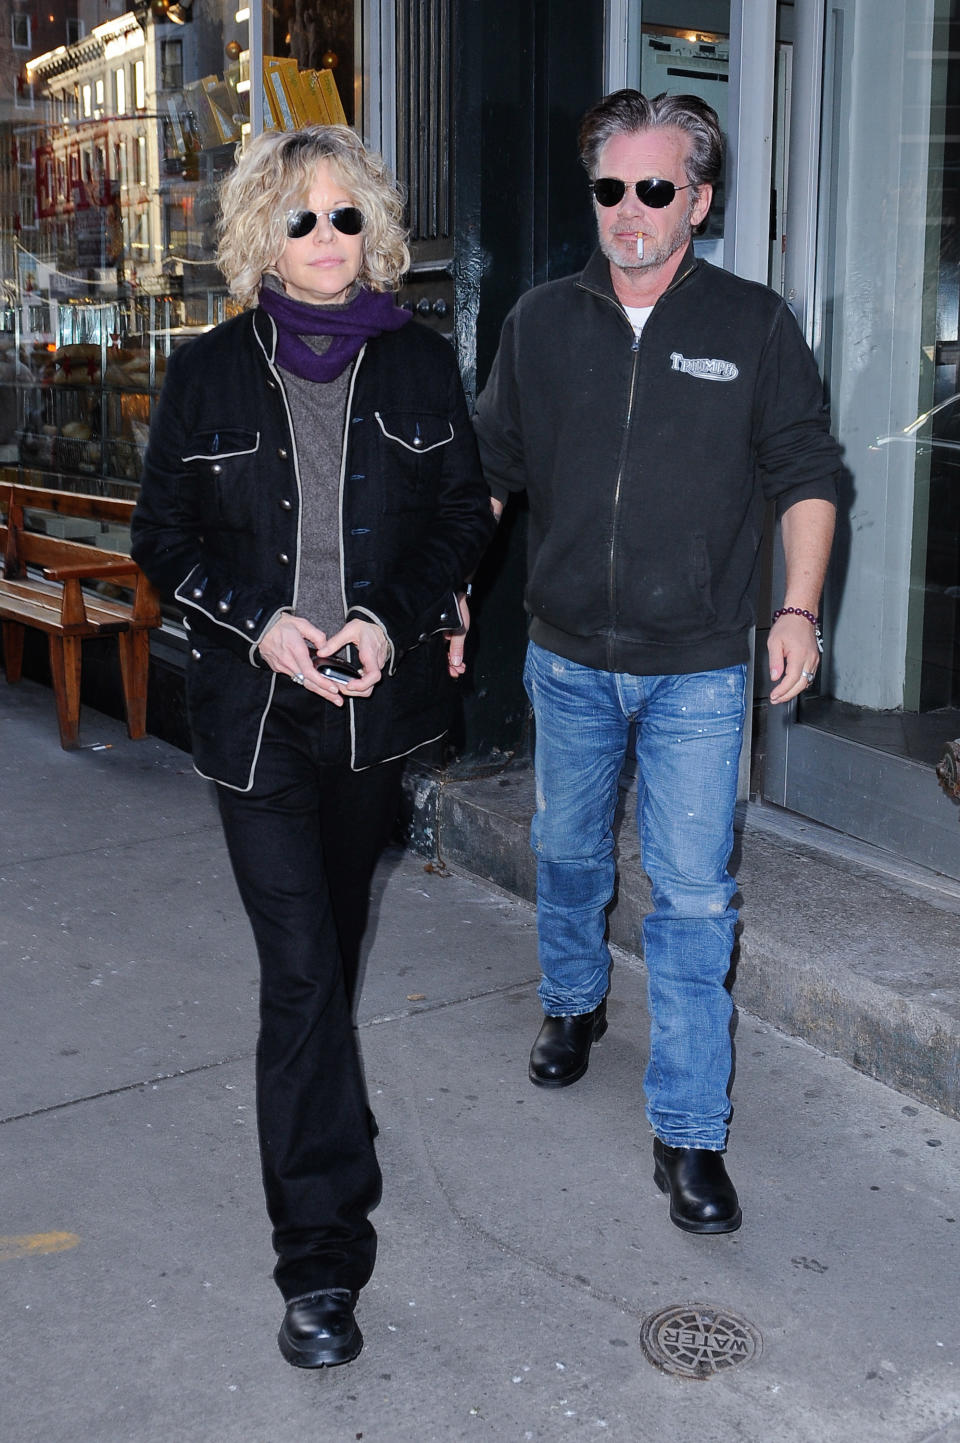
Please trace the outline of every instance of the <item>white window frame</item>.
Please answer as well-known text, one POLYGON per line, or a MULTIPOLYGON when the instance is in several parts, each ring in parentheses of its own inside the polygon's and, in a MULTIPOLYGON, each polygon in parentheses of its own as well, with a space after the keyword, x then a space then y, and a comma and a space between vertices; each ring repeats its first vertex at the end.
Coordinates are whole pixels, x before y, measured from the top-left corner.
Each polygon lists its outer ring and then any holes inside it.
POLYGON ((22 12, 11 12, 11 40, 12 48, 20 50, 32 50, 32 18, 30 14, 22 12))

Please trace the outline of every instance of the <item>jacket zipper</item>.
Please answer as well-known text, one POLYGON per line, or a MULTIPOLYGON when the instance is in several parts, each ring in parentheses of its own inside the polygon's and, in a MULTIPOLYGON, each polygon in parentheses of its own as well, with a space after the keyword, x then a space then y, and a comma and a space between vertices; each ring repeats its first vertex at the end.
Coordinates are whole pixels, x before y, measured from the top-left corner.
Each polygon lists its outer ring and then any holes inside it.
MULTIPOLYGON (((612 634, 615 615, 615 589, 616 552, 618 529, 617 525, 629 431, 634 407, 641 338, 634 333, 631 346, 633 360, 629 396, 613 499, 611 533, 610 559, 608 577, 608 603, 612 635, 607 639, 607 656, 609 668, 613 669, 614 658, 613 653, 612 634)), ((629 326, 629 320, 619 300, 600 290, 580 282, 584 290, 615 306, 629 326)), ((691 273, 696 264, 695 259, 682 273, 676 276, 668 287, 654 304, 656 305, 691 273)))
POLYGON ((615 618, 615 578, 618 531, 618 519, 624 469, 635 398, 640 349, 640 338, 634 335, 631 347, 633 358, 629 395, 613 499, 610 556, 608 579, 608 598, 611 632, 607 642, 608 665, 612 671, 614 659, 612 653, 613 643, 612 636, 615 618))

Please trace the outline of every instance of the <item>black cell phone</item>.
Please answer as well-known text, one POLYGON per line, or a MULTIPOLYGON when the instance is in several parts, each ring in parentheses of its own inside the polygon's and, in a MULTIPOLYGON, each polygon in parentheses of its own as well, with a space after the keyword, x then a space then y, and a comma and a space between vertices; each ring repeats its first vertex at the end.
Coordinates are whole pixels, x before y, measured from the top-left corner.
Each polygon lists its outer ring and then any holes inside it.
POLYGON ((362 676, 362 670, 360 666, 349 654, 352 648, 347 648, 329 657, 315 657, 315 668, 320 675, 332 680, 336 683, 345 684, 358 679, 362 676))

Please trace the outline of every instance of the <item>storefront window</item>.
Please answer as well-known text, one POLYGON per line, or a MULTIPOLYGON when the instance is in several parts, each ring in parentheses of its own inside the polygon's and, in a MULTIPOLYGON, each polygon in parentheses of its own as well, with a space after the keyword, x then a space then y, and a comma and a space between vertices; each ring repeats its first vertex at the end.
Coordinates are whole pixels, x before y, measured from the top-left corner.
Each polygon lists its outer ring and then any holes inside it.
POLYGON ((150 420, 171 345, 223 318, 230 306, 215 262, 217 190, 249 122, 249 85, 241 85, 241 61, 249 54, 249 26, 227 0, 136 0, 129 11, 91 26, 89 33, 65 46, 66 31, 38 33, 21 77, 36 99, 29 123, 5 117, 1 147, 3 296, 0 317, 0 459, 48 475, 54 483, 128 493, 138 481, 150 420))
POLYGON ((267 103, 265 125, 275 124, 278 128, 291 128, 289 120, 300 123, 341 121, 353 125, 355 117, 355 31, 357 22, 353 0, 335 0, 331 3, 320 3, 316 0, 281 0, 277 5, 265 7, 265 84, 267 103), (288 77, 286 86, 279 80, 281 75, 288 77), (271 58, 285 64, 271 66, 271 58))
POLYGON ((883 23, 858 24, 853 4, 831 5, 830 65, 835 77, 827 118, 817 342, 832 397, 837 430, 847 447, 849 517, 831 590, 833 640, 823 693, 806 713, 879 745, 934 761, 942 735, 960 730, 960 523, 958 294, 960 215, 960 5, 954 1, 904 10, 889 0, 880 0, 883 23), (881 38, 895 24, 903 46, 881 38))
POLYGON ((138 480, 150 420, 170 349, 182 339, 223 319, 232 308, 215 261, 219 183, 234 162, 237 145, 261 128, 292 129, 307 123, 351 122, 359 109, 355 35, 359 23, 354 4, 283 0, 277 5, 238 6, 237 0, 134 0, 122 16, 105 0, 92 4, 85 34, 54 0, 39 29, 25 16, 14 16, 12 46, 27 50, 15 85, 16 105, 0 109, 0 245, 4 294, 0 300, 0 460, 46 474, 56 483, 130 492, 138 480))
POLYGON ((960 2, 935 0, 905 7, 896 0, 875 0, 868 12, 853 0, 831 0, 824 8, 824 61, 815 283, 809 312, 810 336, 827 385, 835 431, 844 446, 846 463, 833 561, 823 605, 826 648, 816 687, 799 703, 772 786, 787 806, 960 877, 960 833, 954 808, 937 786, 934 768, 946 744, 960 735, 960 97, 960 2))

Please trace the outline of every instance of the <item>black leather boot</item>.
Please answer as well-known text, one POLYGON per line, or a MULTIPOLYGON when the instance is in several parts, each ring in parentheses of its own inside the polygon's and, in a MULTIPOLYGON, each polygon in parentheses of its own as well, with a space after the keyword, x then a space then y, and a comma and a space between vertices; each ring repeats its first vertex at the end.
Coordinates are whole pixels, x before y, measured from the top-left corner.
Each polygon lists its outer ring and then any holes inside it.
POLYGON ((741 1226, 742 1216, 736 1191, 727 1174, 722 1153, 703 1149, 670 1146, 655 1137, 653 1147, 655 1164, 654 1181, 663 1192, 669 1194, 671 1219, 675 1225, 685 1231, 704 1234, 734 1231, 741 1226))
POLYGON ((596 1009, 585 1014, 558 1016, 546 1016, 530 1055, 529 1078, 536 1085, 544 1087, 561 1087, 570 1085, 580 1079, 587 1070, 591 1045, 603 1035, 607 1028, 605 998, 596 1009))
POLYGON ((289 1300, 278 1337, 279 1348, 285 1359, 294 1366, 312 1369, 348 1363, 358 1356, 363 1346, 363 1338, 353 1316, 358 1294, 342 1288, 330 1288, 317 1291, 289 1300))

